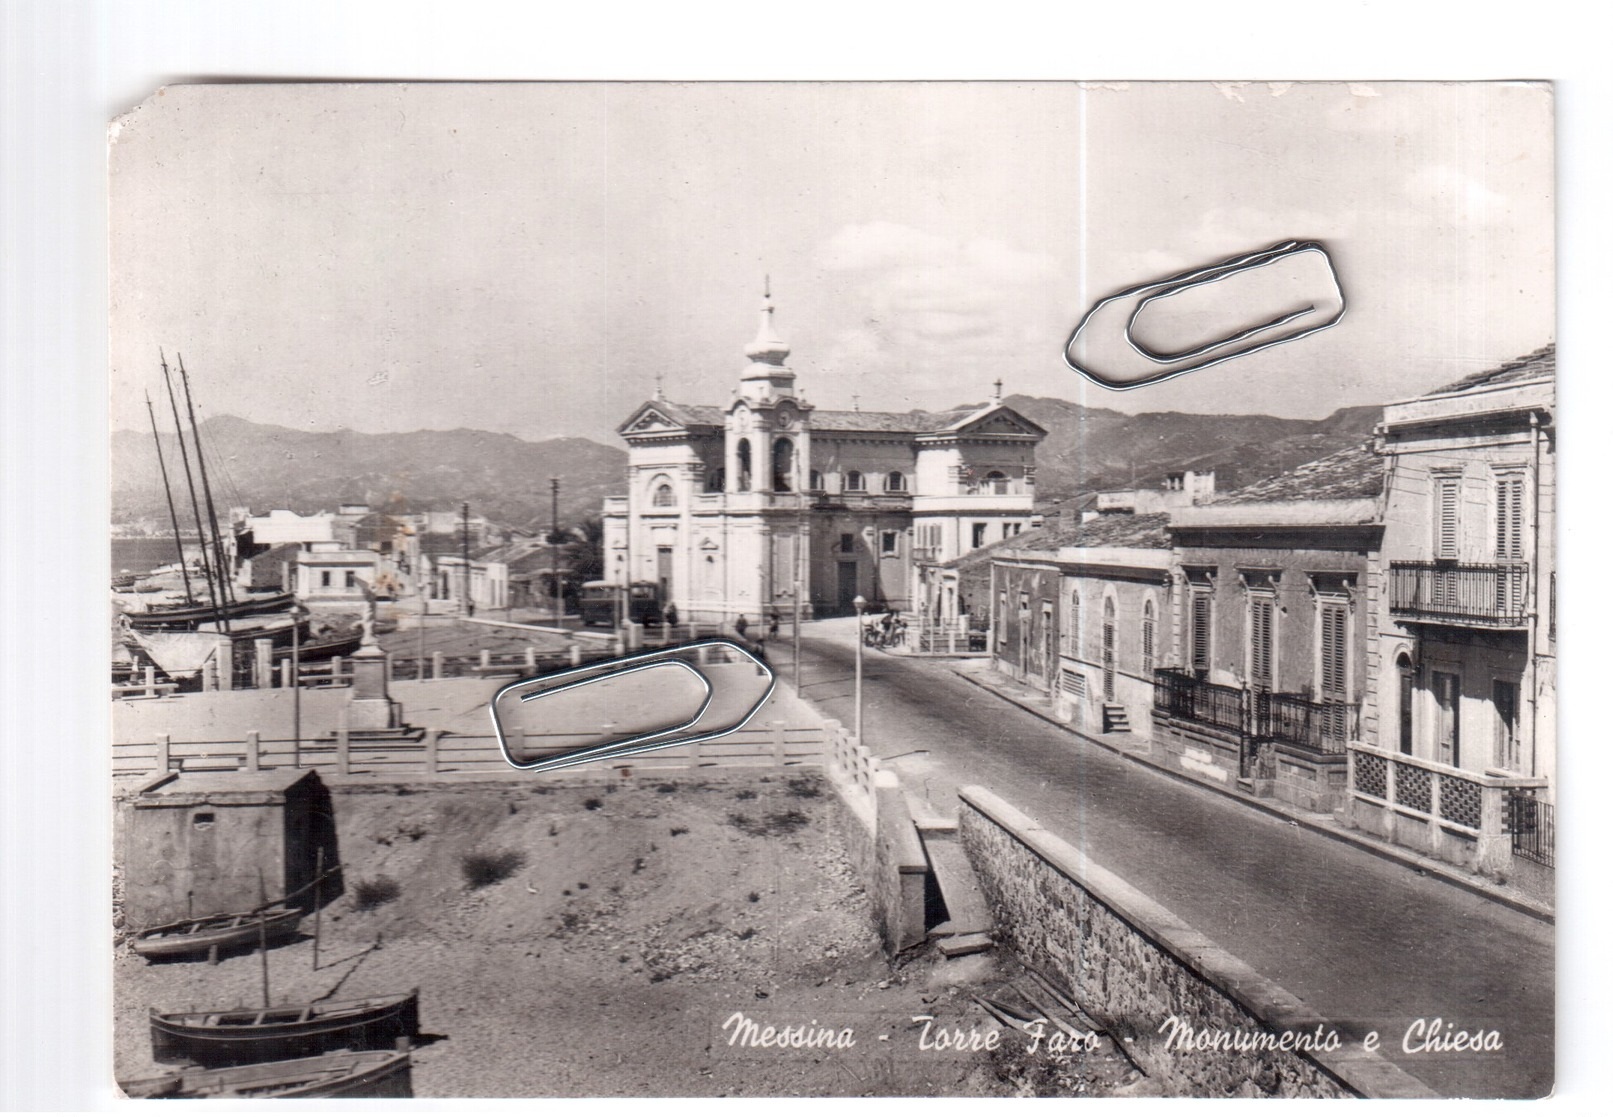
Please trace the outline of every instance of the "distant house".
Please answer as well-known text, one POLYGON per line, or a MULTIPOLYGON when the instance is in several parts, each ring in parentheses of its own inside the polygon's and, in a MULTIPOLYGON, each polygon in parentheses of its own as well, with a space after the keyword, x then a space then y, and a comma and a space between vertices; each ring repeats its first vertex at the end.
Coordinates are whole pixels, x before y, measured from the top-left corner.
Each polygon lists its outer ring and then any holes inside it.
POLYGON ((380 558, 375 551, 353 549, 337 543, 315 543, 297 555, 297 596, 306 605, 316 608, 323 607, 362 608, 367 590, 376 586, 380 569, 380 558))
POLYGON ((1342 800, 1346 784, 1347 746, 1357 733, 1371 629, 1366 586, 1382 540, 1383 462, 1366 446, 1344 450, 1223 497, 1216 502, 1171 511, 1169 529, 1172 547, 1172 638, 1167 660, 1156 669, 1152 716, 1153 738, 1170 762, 1196 775, 1246 787, 1317 811, 1329 810, 1342 800))
POLYGON ((1093 733, 1147 730, 1152 701, 1155 666, 1159 663, 1169 625, 1170 557, 1165 514, 1115 515, 1028 532, 990 548, 986 563, 990 578, 984 594, 991 607, 990 643, 995 666, 1018 680, 1050 694, 1059 717, 1093 733))
POLYGON ((1551 822, 1556 760, 1555 455, 1555 351, 1549 347, 1385 409, 1379 447, 1390 465, 1383 544, 1385 565, 1373 591, 1377 637, 1371 648, 1374 685, 1367 690, 1362 747, 1353 764, 1352 813, 1357 824, 1439 857, 1516 878, 1552 861, 1551 822))
POLYGON ((1216 474, 1215 470, 1203 471, 1180 470, 1167 473, 1161 483, 1156 486, 1095 493, 1095 510, 1102 514, 1123 513, 1142 514, 1156 513, 1208 502, 1214 498, 1216 490, 1216 474))

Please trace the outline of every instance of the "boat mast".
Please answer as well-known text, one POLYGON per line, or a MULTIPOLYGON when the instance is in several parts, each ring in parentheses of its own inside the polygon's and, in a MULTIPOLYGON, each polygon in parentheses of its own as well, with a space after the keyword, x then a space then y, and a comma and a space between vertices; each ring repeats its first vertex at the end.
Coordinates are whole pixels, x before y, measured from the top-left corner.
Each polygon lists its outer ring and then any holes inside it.
POLYGON ((187 601, 193 600, 193 593, 184 556, 183 545, 178 521, 170 486, 153 407, 147 391, 145 398, 150 418, 170 519, 174 534, 187 601))
POLYGON ((204 574, 207 580, 209 598, 216 620, 222 627, 226 624, 208 564, 205 560, 206 540, 207 536, 202 523, 200 508, 196 495, 194 481, 189 464, 189 457, 178 412, 169 369, 165 357, 160 352, 166 387, 176 428, 176 436, 180 446, 190 499, 199 537, 203 545, 204 563, 204 574))
POLYGON ((200 437, 187 374, 181 354, 175 354, 178 364, 187 401, 187 407, 192 429, 192 442, 196 449, 198 464, 210 524, 212 528, 213 546, 221 596, 227 609, 234 604, 226 571, 226 563, 200 437))

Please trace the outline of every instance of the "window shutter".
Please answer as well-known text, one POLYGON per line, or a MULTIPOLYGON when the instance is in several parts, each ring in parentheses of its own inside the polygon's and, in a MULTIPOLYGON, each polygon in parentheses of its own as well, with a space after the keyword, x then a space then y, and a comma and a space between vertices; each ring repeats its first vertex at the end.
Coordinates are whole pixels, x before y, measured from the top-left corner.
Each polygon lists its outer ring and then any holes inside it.
POLYGON ((1258 688, 1269 690, 1272 685, 1272 643, 1273 601, 1257 597, 1250 602, 1250 663, 1251 683, 1258 688))
POLYGON ((1497 480, 1497 491, 1496 556, 1503 559, 1517 559, 1523 556, 1523 478, 1510 477, 1497 480))
POLYGON ((1194 594, 1192 600, 1192 667, 1196 670, 1209 670, 1210 613, 1211 603, 1208 594, 1194 594))
POLYGON ((1436 544, 1438 557, 1453 558, 1457 556, 1459 547, 1458 526, 1460 479, 1455 477, 1442 477, 1437 480, 1437 534, 1436 544))
POLYGON ((1321 621, 1321 644, 1320 689, 1324 699, 1346 700, 1346 686, 1347 610, 1343 605, 1330 605, 1322 606, 1321 621))
POLYGON ((1146 602, 1144 608, 1141 635, 1142 665, 1144 675, 1151 674, 1154 668, 1155 658, 1155 625, 1152 602, 1146 602))

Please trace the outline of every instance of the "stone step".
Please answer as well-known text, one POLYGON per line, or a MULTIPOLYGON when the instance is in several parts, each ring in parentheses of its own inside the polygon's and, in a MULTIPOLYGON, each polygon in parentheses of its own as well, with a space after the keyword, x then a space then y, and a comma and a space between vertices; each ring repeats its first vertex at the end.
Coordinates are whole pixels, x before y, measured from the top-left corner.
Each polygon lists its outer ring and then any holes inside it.
POLYGON ((992 917, 963 847, 957 841, 933 838, 925 839, 925 848, 948 915, 949 936, 964 937, 979 933, 989 933, 993 928, 992 917))
POLYGON ((984 952, 992 949, 995 943, 990 936, 982 933, 975 933, 966 935, 949 937, 939 940, 939 949, 946 958, 954 958, 984 952))

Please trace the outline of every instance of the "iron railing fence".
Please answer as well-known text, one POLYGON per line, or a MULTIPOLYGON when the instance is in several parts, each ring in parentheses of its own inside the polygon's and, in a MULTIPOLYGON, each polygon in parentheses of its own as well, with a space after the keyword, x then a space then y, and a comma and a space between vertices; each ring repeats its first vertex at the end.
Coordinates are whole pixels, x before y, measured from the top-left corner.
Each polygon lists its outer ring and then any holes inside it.
POLYGON ((1390 612, 1411 618, 1457 622, 1487 627, 1520 627, 1528 621, 1528 564, 1523 562, 1471 563, 1437 560, 1429 561, 1395 561, 1390 563, 1390 612))
POLYGON ((1507 823, 1512 839, 1512 851, 1515 855, 1548 867, 1554 867, 1554 843, 1555 829, 1553 804, 1535 798, 1531 791, 1515 790, 1509 793, 1507 803, 1507 823))

